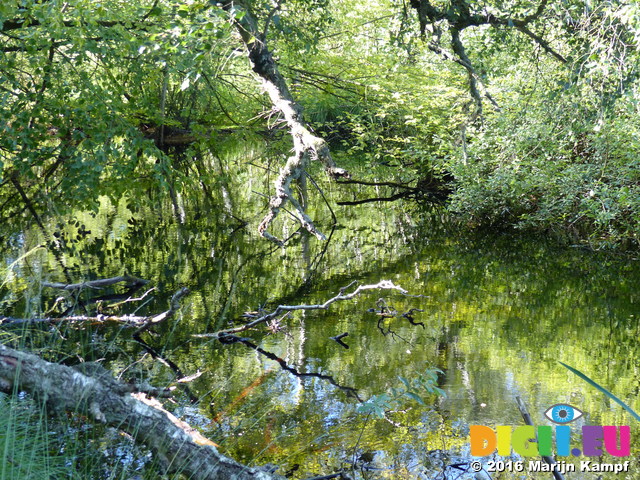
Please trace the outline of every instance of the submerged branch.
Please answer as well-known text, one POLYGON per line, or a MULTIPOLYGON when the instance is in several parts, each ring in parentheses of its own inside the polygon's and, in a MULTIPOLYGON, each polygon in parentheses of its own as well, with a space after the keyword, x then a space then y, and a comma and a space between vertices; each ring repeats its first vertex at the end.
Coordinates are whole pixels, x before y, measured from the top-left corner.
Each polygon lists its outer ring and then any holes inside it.
MULTIPOLYGON (((534 426, 532 419, 526 405, 522 399, 518 396, 516 396, 516 402, 525 423, 530 426, 534 426)), ((552 456, 540 455, 544 462, 551 466, 557 463, 552 456)), ((553 468, 552 473, 555 480, 564 480, 564 476, 560 472, 553 468)))
MULTIPOLYGON (((169 309, 157 315, 145 316, 125 314, 121 315, 107 315, 103 314, 93 315, 65 315, 57 317, 27 318, 19 318, 0 315, 0 325, 25 324, 70 322, 74 323, 83 322, 105 323, 112 322, 120 323, 126 326, 136 326, 141 327, 133 334, 136 336, 154 326, 165 321, 173 316, 180 307, 180 300, 189 293, 189 289, 182 287, 171 297, 169 309)), ((99 288, 125 281, 134 281, 133 285, 144 285, 149 281, 127 276, 124 276, 73 284, 51 283, 43 283, 43 286, 73 291, 85 288, 99 288)), ((143 299, 146 294, 136 300, 128 298, 121 303, 143 299)), ((120 300, 122 296, 117 294, 114 298, 120 300)))
POLYGON ((375 284, 363 285, 358 286, 353 292, 347 294, 343 293, 354 284, 353 283, 341 288, 339 294, 327 300, 323 304, 299 305, 279 305, 273 311, 262 316, 244 325, 237 327, 223 330, 213 333, 192 335, 197 338, 218 338, 242 332, 269 321, 276 317, 283 312, 289 312, 299 310, 327 310, 331 304, 340 301, 350 300, 357 296, 364 291, 371 290, 395 290, 404 295, 409 295, 407 291, 401 287, 388 280, 382 280, 375 284))
POLYGON ((145 285, 150 281, 127 275, 103 279, 101 279, 78 283, 72 284, 42 282, 42 286, 52 288, 70 291, 78 290, 86 288, 98 289, 124 282, 131 284, 136 284, 145 285))
POLYGON ((180 307, 180 300, 190 292, 186 287, 181 287, 172 297, 170 301, 170 309, 152 317, 147 317, 147 322, 135 332, 134 336, 137 336, 150 328, 163 322, 172 317, 180 307))
POLYGON ((97 315, 93 316, 81 315, 77 315, 58 317, 28 318, 19 318, 0 315, 0 325, 28 324, 47 323, 58 323, 67 322, 76 323, 81 322, 98 323, 106 323, 113 322, 120 323, 127 326, 137 326, 142 325, 150 319, 146 316, 126 315, 97 315))
POLYGON ((226 334, 218 338, 221 342, 226 344, 233 343, 241 343, 254 350, 269 359, 277 362, 283 370, 287 371, 295 376, 299 378, 308 377, 318 378, 326 381, 343 391, 360 402, 362 401, 355 388, 342 385, 338 383, 331 375, 327 375, 315 372, 301 372, 291 366, 283 359, 274 354, 263 349, 254 343, 249 339, 230 334, 226 334))

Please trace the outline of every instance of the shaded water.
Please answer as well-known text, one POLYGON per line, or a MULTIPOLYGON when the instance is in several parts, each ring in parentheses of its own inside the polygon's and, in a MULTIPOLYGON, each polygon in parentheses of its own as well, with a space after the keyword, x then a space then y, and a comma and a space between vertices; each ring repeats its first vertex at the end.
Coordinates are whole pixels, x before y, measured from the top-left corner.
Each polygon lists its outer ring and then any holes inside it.
MULTIPOLYGON (((514 397, 524 398, 536 423, 549 424, 542 413, 551 405, 565 402, 586 412, 582 423, 597 425, 632 425, 633 466, 626 478, 639 478, 636 461, 640 440, 630 416, 559 364, 561 360, 590 376, 638 410, 638 304, 640 266, 636 260, 557 246, 543 239, 501 235, 462 235, 433 214, 408 204, 374 204, 335 210, 339 223, 332 231, 327 210, 317 198, 313 215, 326 232, 333 231, 328 244, 297 235, 286 248, 274 247, 252 233, 262 211, 260 203, 251 197, 248 179, 260 177, 248 167, 245 178, 241 174, 220 189, 226 194, 207 203, 181 198, 184 223, 166 215, 170 205, 154 205, 153 199, 122 200, 117 206, 105 200, 99 213, 80 213, 50 221, 49 228, 59 234, 64 268, 75 281, 127 273, 150 280, 156 289, 139 302, 120 306, 115 313, 164 311, 171 294, 183 285, 192 291, 177 316, 144 339, 186 375, 201 374, 187 385, 200 402, 192 406, 183 398, 175 407, 176 412, 220 445, 222 452, 247 464, 274 463, 297 479, 347 468, 360 478, 474 478, 450 465, 468 462, 468 425, 522 425, 514 397), (412 380, 429 368, 440 368, 438 383, 447 396, 424 395, 425 406, 410 400, 381 420, 356 412, 358 403, 344 391, 319 378, 299 378, 281 369, 279 364, 238 343, 229 345, 193 336, 240 324, 244 312, 281 304, 322 303, 351 282, 374 283, 389 279, 414 296, 384 291, 368 292, 349 302, 338 302, 326 311, 296 312, 281 321, 283 331, 271 332, 265 327, 242 334, 300 371, 331 375, 339 385, 354 388, 363 400, 402 386, 399 376, 412 380), (415 326, 400 316, 379 323, 380 299, 399 314, 416 307, 415 326), (348 350, 329 338, 346 332, 348 350), (247 228, 237 218, 249 220, 247 228)), ((61 325, 54 329, 33 326, 32 335, 47 337, 42 355, 69 362, 101 359, 122 378, 150 377, 155 385, 175 384, 176 372, 151 357, 131 337, 131 330, 119 326, 61 325)), ((40 281, 64 281, 61 264, 44 248, 31 250, 47 240, 34 228, 11 233, 6 226, 5 272, 0 313, 24 317, 58 312, 78 298, 55 302, 60 293, 42 288, 40 281)), ((333 201, 349 195, 345 189, 324 184, 333 201)), ((296 229, 285 223, 285 236, 296 229)))

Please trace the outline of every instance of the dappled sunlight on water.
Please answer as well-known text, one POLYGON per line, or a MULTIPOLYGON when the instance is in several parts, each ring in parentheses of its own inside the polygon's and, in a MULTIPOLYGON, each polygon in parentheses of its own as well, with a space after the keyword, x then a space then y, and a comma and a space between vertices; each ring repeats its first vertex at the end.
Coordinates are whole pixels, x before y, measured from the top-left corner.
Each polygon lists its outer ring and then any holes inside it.
MULTIPOLYGON (((273 463, 298 478, 347 468, 358 478, 473 478, 452 465, 468 463, 468 425, 522 425, 515 396, 526 401, 536 423, 549 424, 542 414, 551 404, 568 403, 586 412, 586 421, 595 425, 626 425, 633 421, 624 411, 559 364, 558 359, 585 373, 637 409, 639 352, 637 310, 640 267, 636 261, 558 246, 541 239, 498 235, 465 236, 398 203, 378 208, 374 204, 337 211, 339 222, 327 244, 297 235, 285 249, 271 246, 224 212, 214 219, 188 210, 184 225, 159 217, 153 207, 130 206, 125 199, 117 206, 105 201, 99 213, 79 213, 72 219, 52 221, 51 227, 67 239, 62 262, 75 280, 108 277, 126 272, 150 280, 156 291, 127 311, 156 312, 164 310, 171 294, 183 285, 192 290, 178 316, 145 339, 187 374, 203 373, 188 385, 201 402, 195 407, 182 404, 176 411, 212 438, 226 455, 251 464, 273 463), (436 385, 446 391, 446 398, 424 392, 422 405, 409 397, 385 418, 377 419, 355 411, 358 403, 344 391, 319 378, 297 377, 281 369, 279 364, 238 343, 229 345, 191 336, 241 324, 243 313, 280 304, 321 303, 352 282, 373 283, 388 278, 407 290, 412 297, 389 291, 371 291, 349 302, 334 303, 328 311, 295 312, 281 320, 282 330, 272 334, 263 327, 242 334, 301 373, 314 372, 332 376, 338 385, 356 389, 363 400, 402 387, 400 378, 413 379, 430 368, 441 369, 436 385), (397 313, 392 319, 379 316, 381 305, 397 313), (414 326, 400 314, 417 309, 413 314, 414 326), (330 338, 347 332, 342 345, 330 338), (79 228, 92 232, 78 236, 79 228)), ((5 249, 5 266, 31 251, 13 270, 1 292, 5 315, 41 315, 54 308, 57 293, 40 288, 40 280, 63 280, 60 263, 43 248, 31 252, 42 240, 37 231, 28 230, 16 236, 5 249)), ((56 347, 86 359, 105 358, 112 369, 152 377, 152 383, 163 385, 173 383, 176 374, 147 355, 122 327, 87 326, 58 326, 65 337, 56 347)), ((233 199, 236 217, 251 210, 246 198, 233 199)), ((632 450, 637 454, 640 437, 632 430, 632 450)), ((318 224, 330 232, 329 220, 321 216, 318 224)))

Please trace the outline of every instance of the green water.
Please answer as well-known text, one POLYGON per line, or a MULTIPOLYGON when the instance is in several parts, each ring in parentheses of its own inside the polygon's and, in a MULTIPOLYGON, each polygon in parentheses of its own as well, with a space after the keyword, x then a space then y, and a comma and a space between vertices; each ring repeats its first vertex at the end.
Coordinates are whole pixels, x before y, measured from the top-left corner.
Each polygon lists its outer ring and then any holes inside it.
MULTIPOLYGON (((515 397, 525 400, 536 423, 550 424, 542 415, 551 404, 569 403, 586 413, 580 424, 632 426, 633 464, 629 474, 614 478, 639 478, 636 460, 640 438, 631 416, 559 364, 560 360, 582 371, 639 411, 638 291, 640 264, 633 258, 558 246, 549 240, 502 234, 464 234, 434 213, 401 202, 334 209, 339 222, 332 231, 329 211, 313 193, 311 213, 331 239, 326 243, 299 234, 283 249, 256 237, 255 228, 264 210, 264 200, 250 192, 266 187, 259 174, 248 167, 245 173, 228 180, 228 192, 209 200, 182 198, 175 217, 169 204, 156 203, 152 197, 123 199, 118 205, 104 199, 99 213, 76 212, 51 218, 46 226, 60 238, 57 259, 50 248, 33 249, 50 241, 35 227, 3 225, 3 285, 0 291, 0 313, 26 318, 59 312, 78 298, 56 301, 61 292, 41 287, 41 281, 65 281, 63 270, 75 281, 129 274, 150 280, 144 299, 119 306, 113 313, 156 313, 166 309, 169 296, 184 285, 191 291, 178 314, 153 334, 143 334, 145 341, 177 366, 185 376, 200 374, 187 384, 200 403, 193 405, 181 394, 170 408, 220 445, 221 452, 248 464, 272 463, 299 479, 349 468, 354 478, 474 478, 445 466, 468 461, 468 425, 522 425, 515 397), (389 291, 372 291, 324 311, 296 312, 280 321, 283 330, 273 333, 262 327, 241 334, 301 372, 315 372, 332 376, 337 384, 355 389, 362 400, 402 386, 399 375, 411 380, 429 368, 440 368, 438 384, 447 396, 424 395, 425 406, 409 400, 384 420, 356 413, 357 401, 343 390, 320 378, 298 378, 242 343, 224 345, 212 339, 193 337, 240 324, 244 312, 281 305, 322 303, 351 282, 376 283, 385 278, 404 288, 411 296, 389 291), (399 315, 379 324, 380 299, 399 314, 416 307, 415 326, 399 315), (344 333, 348 350, 329 338, 344 333)), ((69 362, 100 359, 123 378, 150 378, 153 385, 175 385, 176 372, 150 355, 131 338, 132 329, 116 325, 60 325, 53 327, 35 326, 15 334, 47 358, 69 362)), ((323 183, 330 201, 372 193, 323 183)), ((278 223, 276 234, 289 235, 297 228, 287 221, 278 223)), ((550 474, 534 474, 529 478, 551 478, 550 474)), ((95 292, 84 292, 80 300, 95 296, 95 292)))

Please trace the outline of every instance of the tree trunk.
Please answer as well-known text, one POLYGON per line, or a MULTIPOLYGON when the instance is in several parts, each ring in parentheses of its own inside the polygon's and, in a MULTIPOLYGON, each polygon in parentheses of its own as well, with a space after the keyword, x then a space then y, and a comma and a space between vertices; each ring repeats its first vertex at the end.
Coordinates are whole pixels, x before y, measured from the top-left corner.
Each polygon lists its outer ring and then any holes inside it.
POLYGON ((157 400, 149 399, 140 393, 131 394, 129 386, 119 383, 105 370, 98 376, 88 376, 74 368, 47 362, 34 355, 15 350, 4 346, 0 346, 0 390, 10 393, 15 390, 24 391, 44 400, 49 408, 59 412, 68 411, 80 413, 95 421, 124 430, 138 441, 148 446, 166 473, 182 473, 192 480, 211 480, 215 479, 238 480, 270 480, 283 478, 258 469, 244 466, 220 454, 212 442, 162 408, 157 400))
POLYGON ((253 70, 262 80, 262 85, 275 108, 284 116, 292 136, 295 154, 288 158, 287 163, 281 170, 275 186, 275 194, 270 201, 270 210, 259 226, 259 233, 264 237, 281 244, 281 240, 266 232, 269 226, 287 200, 293 205, 296 215, 303 227, 318 238, 324 240, 325 236, 318 231, 300 203, 293 195, 290 184, 294 180, 299 180, 306 174, 305 170, 310 160, 320 160, 331 178, 346 177, 350 176, 344 169, 338 168, 332 158, 326 141, 312 134, 303 119, 301 106, 296 102, 288 88, 286 81, 279 71, 266 42, 266 33, 270 17, 267 21, 262 33, 258 28, 257 22, 249 10, 236 0, 223 3, 223 8, 230 12, 239 6, 243 7, 245 11, 243 16, 235 20, 236 27, 247 49, 253 70))

